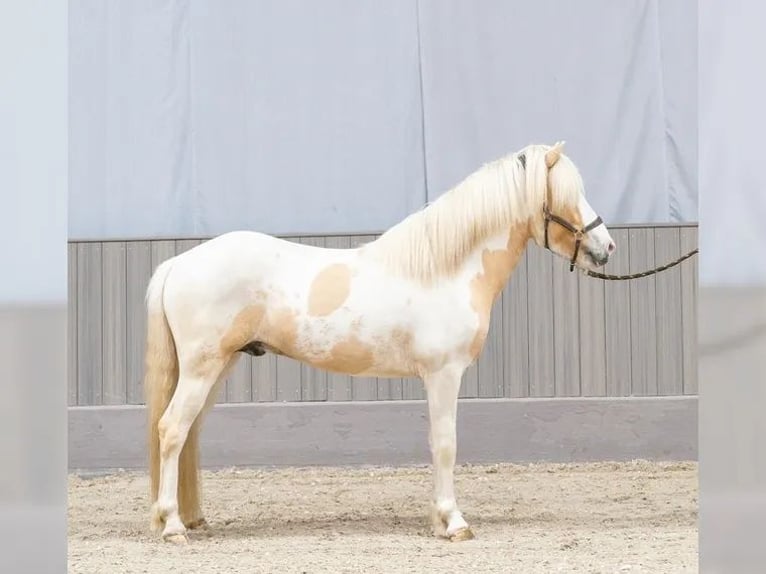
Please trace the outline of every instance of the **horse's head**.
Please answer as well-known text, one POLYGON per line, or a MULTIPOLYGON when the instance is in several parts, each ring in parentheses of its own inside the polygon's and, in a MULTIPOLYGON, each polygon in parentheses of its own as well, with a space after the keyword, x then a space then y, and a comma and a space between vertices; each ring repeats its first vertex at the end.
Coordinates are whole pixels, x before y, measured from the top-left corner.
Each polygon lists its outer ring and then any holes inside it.
POLYGON ((544 152, 544 163, 547 171, 545 197, 542 209, 533 219, 533 238, 538 245, 543 246, 560 256, 570 261, 570 271, 575 266, 589 270, 605 265, 616 246, 606 227, 585 198, 582 179, 575 165, 562 151, 564 142, 558 142, 544 152))

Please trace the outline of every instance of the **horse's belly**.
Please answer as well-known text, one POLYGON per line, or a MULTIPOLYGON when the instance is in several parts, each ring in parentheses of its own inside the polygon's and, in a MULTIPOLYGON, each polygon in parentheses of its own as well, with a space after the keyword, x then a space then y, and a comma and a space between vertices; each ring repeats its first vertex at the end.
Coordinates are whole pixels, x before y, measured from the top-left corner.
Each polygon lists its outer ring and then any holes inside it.
POLYGON ((447 319, 428 321, 416 314, 411 314, 392 308, 389 313, 372 315, 349 313, 345 316, 318 320, 304 319, 295 340, 295 346, 282 350, 284 354, 324 370, 357 376, 400 377, 420 376, 438 369, 461 354, 471 340, 474 331, 468 320, 460 321, 453 315, 447 319))

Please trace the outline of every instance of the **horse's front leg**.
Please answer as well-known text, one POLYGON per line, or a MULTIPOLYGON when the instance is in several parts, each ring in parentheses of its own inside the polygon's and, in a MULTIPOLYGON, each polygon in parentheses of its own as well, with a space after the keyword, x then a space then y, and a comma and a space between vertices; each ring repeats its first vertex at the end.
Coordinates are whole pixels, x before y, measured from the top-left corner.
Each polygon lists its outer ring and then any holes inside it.
POLYGON ((434 487, 432 505, 432 519, 435 535, 446 537, 453 541, 469 540, 475 537, 458 508, 454 491, 454 468, 456 457, 456 426, 457 400, 464 368, 448 367, 439 372, 424 378, 427 393, 430 425, 429 440, 432 455, 434 487))

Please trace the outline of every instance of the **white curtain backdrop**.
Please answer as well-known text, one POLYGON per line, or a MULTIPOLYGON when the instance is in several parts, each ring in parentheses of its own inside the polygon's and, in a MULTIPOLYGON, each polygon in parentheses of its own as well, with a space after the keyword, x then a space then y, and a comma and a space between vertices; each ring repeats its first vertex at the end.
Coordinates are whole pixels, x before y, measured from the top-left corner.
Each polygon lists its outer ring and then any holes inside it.
POLYGON ((130 2, 70 2, 70 239, 208 236, 234 229, 256 229, 272 233, 380 232, 451 187, 486 162, 530 143, 568 142, 568 152, 583 172, 591 204, 611 223, 697 221, 696 4, 695 0, 615 2, 611 0, 466 1, 450 0, 324 0, 198 2, 137 0, 130 2))

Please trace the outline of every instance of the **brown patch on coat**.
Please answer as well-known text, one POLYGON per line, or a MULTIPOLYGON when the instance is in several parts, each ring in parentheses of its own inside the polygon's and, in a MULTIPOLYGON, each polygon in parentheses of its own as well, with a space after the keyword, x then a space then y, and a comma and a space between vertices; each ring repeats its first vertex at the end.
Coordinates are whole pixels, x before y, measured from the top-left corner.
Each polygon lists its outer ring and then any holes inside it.
POLYGON ((528 234, 515 229, 510 234, 505 248, 496 250, 485 249, 482 253, 482 270, 475 276, 470 285, 471 297, 471 306, 477 314, 479 319, 479 324, 469 348, 470 356, 475 359, 481 351, 488 332, 492 307, 495 300, 504 287, 519 260, 528 239, 528 234))
POLYGON ((232 353, 243 347, 250 342, 262 323, 266 313, 266 307, 262 304, 252 304, 245 307, 235 316, 226 332, 222 338, 220 344, 221 350, 227 353, 232 353))
POLYGON ((397 327, 392 330, 388 336, 382 337, 379 344, 376 348, 375 372, 378 377, 401 377, 418 376, 424 369, 421 358, 415 355, 413 336, 411 330, 403 327, 397 327))
POLYGON ((373 367, 375 363, 374 353, 372 347, 361 341, 356 335, 352 335, 347 338, 337 343, 330 349, 327 357, 312 361, 312 364, 316 367, 330 371, 354 375, 367 371, 373 367))
POLYGON ((286 307, 280 307, 267 315, 263 324, 259 332, 259 339, 274 350, 274 352, 299 360, 301 359, 301 352, 297 345, 298 331, 297 313, 291 309, 286 307))
POLYGON ((246 306, 236 315, 220 342, 220 349, 225 355, 229 355, 237 351, 253 340, 258 340, 276 353, 294 357, 298 355, 297 343, 298 331, 297 314, 292 310, 286 307, 278 307, 268 311, 263 304, 256 303, 246 306))
POLYGON ((326 316, 338 309, 346 300, 350 292, 351 271, 346 264, 334 264, 325 268, 316 275, 311 284, 308 299, 308 314, 312 316, 326 316))

